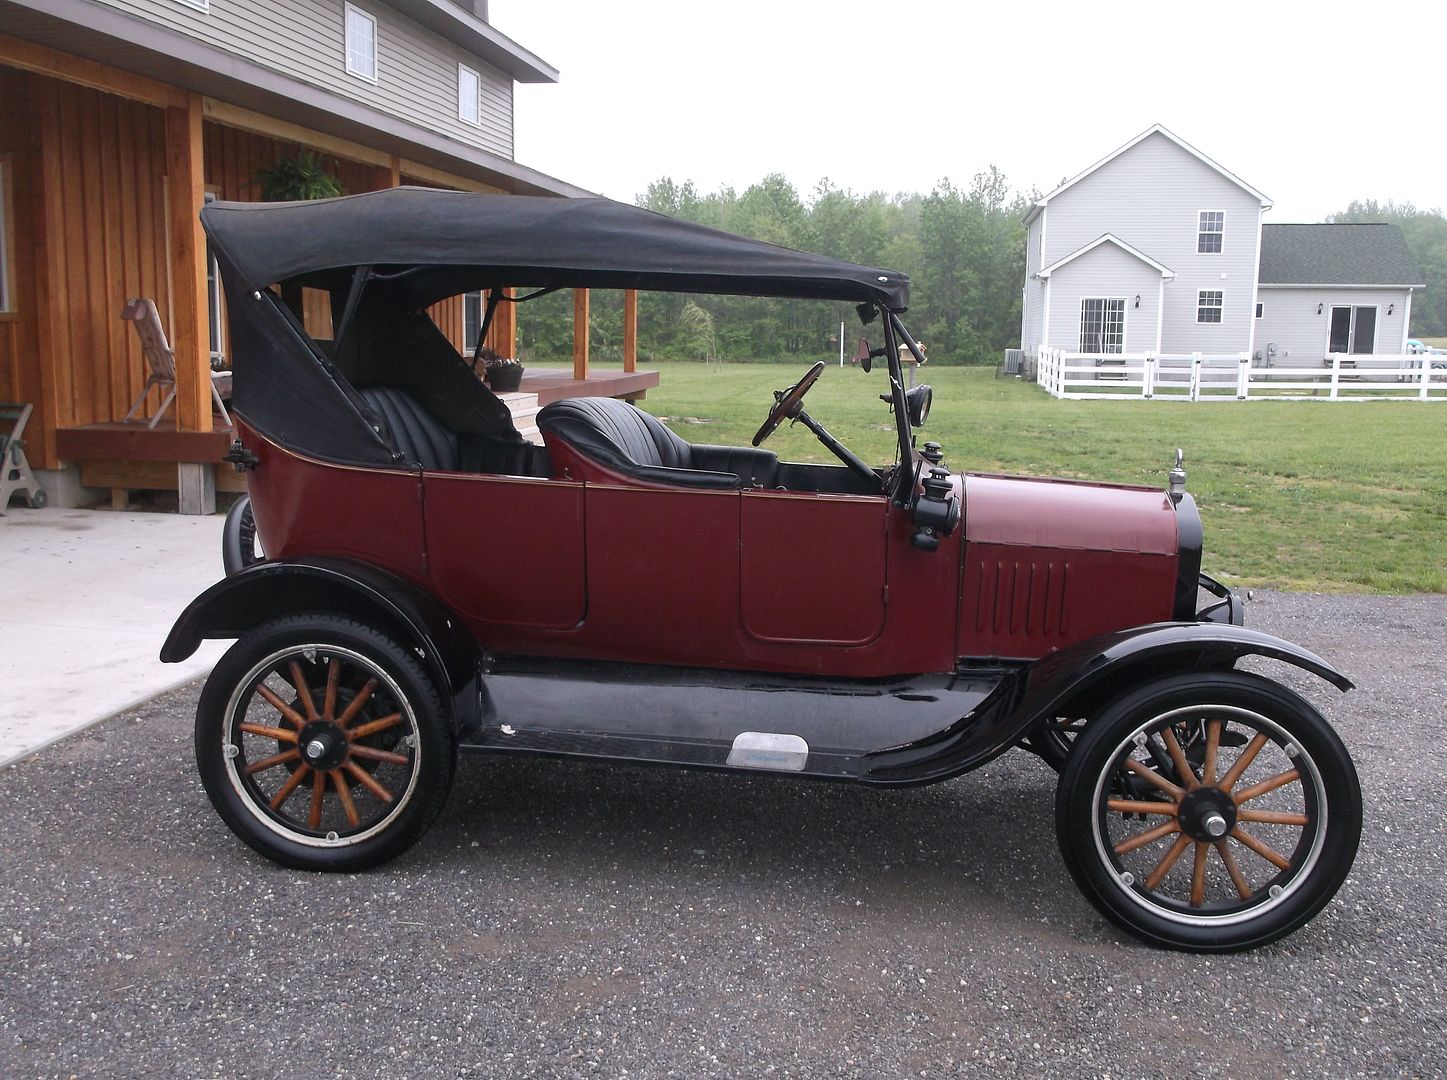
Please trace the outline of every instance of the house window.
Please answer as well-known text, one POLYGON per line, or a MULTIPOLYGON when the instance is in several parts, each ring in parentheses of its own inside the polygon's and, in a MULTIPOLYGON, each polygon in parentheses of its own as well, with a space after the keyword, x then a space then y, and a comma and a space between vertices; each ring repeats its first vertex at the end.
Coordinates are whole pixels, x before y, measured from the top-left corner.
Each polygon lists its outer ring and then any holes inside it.
POLYGON ((0 314, 14 311, 13 274, 11 262, 13 248, 11 194, 11 163, 8 157, 0 157, 0 314))
POLYGON ((1198 225, 1198 253, 1206 253, 1215 254, 1223 251, 1224 211, 1200 211, 1198 225))
POLYGON ((480 91, 480 78, 477 72, 463 65, 458 66, 458 109, 459 117, 463 122, 476 126, 481 126, 480 91))
POLYGON ((481 329, 484 305, 481 292, 470 292, 463 295, 463 306, 464 350, 469 356, 476 350, 481 329))
POLYGON ((1081 302, 1080 341, 1080 352, 1090 354, 1120 354, 1123 350, 1124 338, 1125 298, 1084 298, 1081 302))
POLYGON ((1258 320, 1263 317, 1263 304, 1258 302, 1255 306, 1255 316, 1258 320))
POLYGON ((1204 324, 1218 324, 1222 322, 1223 302, 1223 292, 1219 290, 1201 290, 1198 294, 1198 301, 1197 322, 1204 324))
POLYGON ((346 46, 346 69, 348 73, 373 82, 377 82, 377 26, 375 18, 350 4, 345 5, 346 46))

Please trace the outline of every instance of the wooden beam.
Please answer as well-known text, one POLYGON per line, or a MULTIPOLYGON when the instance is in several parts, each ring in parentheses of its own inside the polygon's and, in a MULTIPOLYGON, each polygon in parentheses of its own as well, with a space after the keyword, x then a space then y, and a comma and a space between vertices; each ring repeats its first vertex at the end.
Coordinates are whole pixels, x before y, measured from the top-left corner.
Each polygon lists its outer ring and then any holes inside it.
POLYGON ((345 139, 325 134, 300 125, 205 97, 203 104, 204 117, 226 126, 287 142, 299 143, 322 153, 390 170, 397 159, 394 155, 345 139))
POLYGON ((37 82, 31 100, 36 109, 40 164, 38 182, 33 189, 34 223, 35 295, 40 386, 39 398, 35 403, 35 430, 27 433, 32 442, 28 457, 38 466, 52 468, 59 466, 56 435, 60 422, 60 402, 71 398, 69 334, 71 325, 70 294, 66 279, 65 208, 62 196, 64 189, 64 164, 62 156, 58 82, 37 82))
POLYGON ((407 159, 401 159, 399 163, 401 172, 409 176, 429 183, 459 190, 495 194, 505 194, 505 190, 478 180, 463 176, 407 159))
POLYGON ((589 289, 574 289, 574 330, 573 375, 574 379, 584 379, 588 378, 589 360, 589 289))
POLYGON ((198 215, 204 200, 203 108, 200 95, 188 95, 186 106, 166 109, 165 123, 169 228, 169 256, 172 284, 171 343, 176 359, 177 425, 180 431, 208 432, 212 427, 205 243, 198 215))
POLYGON ((7 35, 0 34, 0 62, 29 71, 162 107, 178 107, 184 104, 187 95, 181 90, 164 83, 7 35))
POLYGON ((624 290, 623 342, 623 371, 628 372, 636 371, 638 295, 637 290, 624 290))
MULTIPOLYGON (((488 336, 487 345, 501 357, 516 358, 516 304, 502 302, 496 308, 488 336)), ((507 288, 502 291, 505 296, 514 296, 514 289, 507 288)))
MULTIPOLYGON (((80 464, 81 482, 85 486, 126 490, 178 490, 179 484, 176 462, 144 461, 82 460, 80 464)), ((233 467, 225 463, 212 466, 215 480, 215 490, 226 492, 243 492, 247 491, 245 474, 236 472, 233 467)))

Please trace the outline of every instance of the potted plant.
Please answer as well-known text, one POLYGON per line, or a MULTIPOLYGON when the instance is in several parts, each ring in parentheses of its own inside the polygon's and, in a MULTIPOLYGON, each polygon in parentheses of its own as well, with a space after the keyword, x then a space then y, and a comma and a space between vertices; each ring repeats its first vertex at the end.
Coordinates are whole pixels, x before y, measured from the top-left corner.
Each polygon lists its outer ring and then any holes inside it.
POLYGON ((478 352, 483 365, 483 375, 487 384, 494 393, 513 392, 519 390, 524 367, 520 360, 508 357, 502 357, 489 348, 483 348, 478 352))

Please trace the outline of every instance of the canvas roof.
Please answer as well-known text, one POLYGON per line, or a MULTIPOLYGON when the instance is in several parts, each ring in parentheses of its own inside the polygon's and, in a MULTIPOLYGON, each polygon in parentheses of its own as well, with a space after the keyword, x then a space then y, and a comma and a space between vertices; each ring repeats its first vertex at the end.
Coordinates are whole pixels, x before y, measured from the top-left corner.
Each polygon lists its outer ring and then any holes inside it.
POLYGON ((1264 224, 1261 245, 1260 283, 1264 285, 1371 285, 1422 288, 1425 284, 1398 225, 1391 223, 1332 223, 1324 224, 1264 224))
POLYGON ((293 278, 325 278, 327 273, 363 265, 408 272, 391 280, 390 290, 422 305, 462 292, 494 287, 635 289, 876 302, 902 313, 908 306, 909 276, 767 244, 605 199, 488 195, 420 188, 398 188, 337 199, 286 203, 213 202, 201 212, 202 222, 223 263, 250 292, 293 278))

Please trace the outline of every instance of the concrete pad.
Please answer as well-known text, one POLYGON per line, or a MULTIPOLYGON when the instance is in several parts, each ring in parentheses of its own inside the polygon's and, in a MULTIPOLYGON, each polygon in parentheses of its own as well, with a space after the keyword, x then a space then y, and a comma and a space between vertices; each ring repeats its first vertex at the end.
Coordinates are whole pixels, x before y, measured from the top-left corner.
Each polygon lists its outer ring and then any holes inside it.
POLYGON ((0 521, 0 615, 0 766, 164 691, 207 673, 229 642, 208 642, 184 664, 168 665, 158 659, 159 650, 176 617, 195 596, 224 575, 219 550, 224 517, 55 509, 31 510, 16 506, 0 521))

